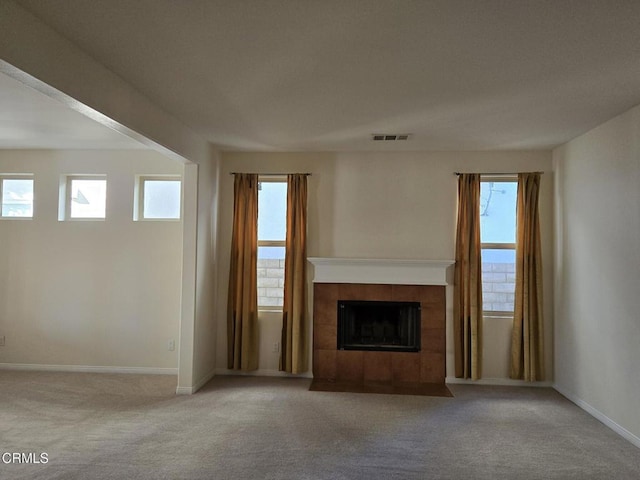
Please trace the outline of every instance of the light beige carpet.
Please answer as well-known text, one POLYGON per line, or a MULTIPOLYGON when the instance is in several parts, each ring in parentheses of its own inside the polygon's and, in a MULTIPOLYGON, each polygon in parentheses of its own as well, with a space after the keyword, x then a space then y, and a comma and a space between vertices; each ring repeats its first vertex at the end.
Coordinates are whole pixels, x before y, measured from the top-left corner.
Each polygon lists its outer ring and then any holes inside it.
POLYGON ((454 398, 374 394, 309 392, 309 380, 249 377, 217 377, 194 396, 174 396, 175 378, 158 376, 10 372, 0 370, 0 451, 48 453, 47 464, 0 464, 0 479, 396 479, 640 479, 640 451, 551 389, 492 387, 450 385, 454 398))

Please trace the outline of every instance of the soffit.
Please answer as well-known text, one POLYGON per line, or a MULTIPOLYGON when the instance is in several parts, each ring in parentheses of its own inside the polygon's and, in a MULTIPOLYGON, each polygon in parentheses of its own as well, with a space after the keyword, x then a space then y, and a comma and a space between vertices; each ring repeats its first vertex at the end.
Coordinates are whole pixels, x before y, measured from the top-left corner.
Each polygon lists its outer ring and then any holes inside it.
POLYGON ((142 144, 89 118, 82 114, 0 72, 0 149, 136 149, 147 148, 142 144))

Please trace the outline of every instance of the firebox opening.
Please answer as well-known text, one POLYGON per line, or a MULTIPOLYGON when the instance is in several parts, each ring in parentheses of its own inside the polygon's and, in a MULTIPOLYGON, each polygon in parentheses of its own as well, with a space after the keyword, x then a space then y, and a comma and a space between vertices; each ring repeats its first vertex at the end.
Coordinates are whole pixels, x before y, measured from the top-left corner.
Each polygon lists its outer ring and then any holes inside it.
POLYGON ((361 301, 352 301, 338 300, 338 330, 337 349, 342 350, 363 350, 386 351, 416 352, 420 351, 420 337, 421 311, 419 302, 361 301))

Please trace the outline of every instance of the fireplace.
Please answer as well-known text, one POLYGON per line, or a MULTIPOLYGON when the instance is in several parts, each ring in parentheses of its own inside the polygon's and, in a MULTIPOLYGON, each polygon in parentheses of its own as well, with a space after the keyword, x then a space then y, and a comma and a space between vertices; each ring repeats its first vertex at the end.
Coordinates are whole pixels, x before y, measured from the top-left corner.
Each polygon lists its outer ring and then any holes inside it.
POLYGON ((424 394, 435 391, 450 396, 445 384, 446 330, 446 306, 447 271, 453 261, 309 258, 314 267, 313 308, 313 390, 424 394))
POLYGON ((339 300, 337 305, 338 309, 337 320, 337 350, 389 351, 402 352, 420 352, 420 302, 362 301, 339 300))

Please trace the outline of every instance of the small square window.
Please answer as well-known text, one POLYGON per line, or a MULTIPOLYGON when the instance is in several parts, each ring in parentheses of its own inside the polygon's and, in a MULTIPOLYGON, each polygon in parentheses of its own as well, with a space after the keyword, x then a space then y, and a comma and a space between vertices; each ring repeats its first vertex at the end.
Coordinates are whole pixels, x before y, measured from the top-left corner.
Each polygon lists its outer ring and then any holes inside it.
POLYGON ((73 176, 67 176, 63 186, 65 193, 64 198, 65 212, 64 219, 102 219, 106 218, 106 205, 107 183, 106 176, 102 175, 88 176, 73 176))
POLYGON ((0 198, 1 202, 0 217, 5 218, 33 218, 34 181, 31 175, 0 175, 0 198))
POLYGON ((181 217, 181 179, 176 177, 144 177, 142 176, 138 178, 134 217, 135 220, 179 220, 181 217))

